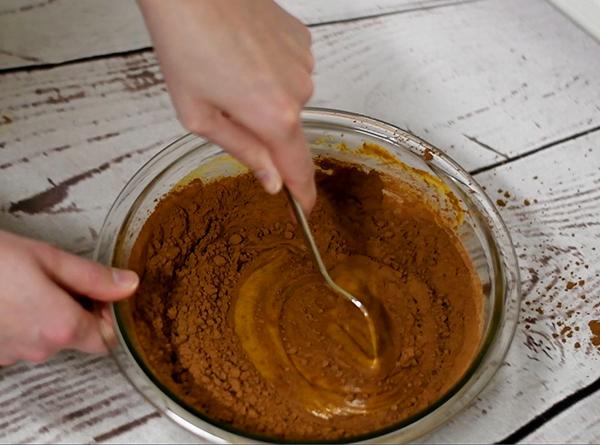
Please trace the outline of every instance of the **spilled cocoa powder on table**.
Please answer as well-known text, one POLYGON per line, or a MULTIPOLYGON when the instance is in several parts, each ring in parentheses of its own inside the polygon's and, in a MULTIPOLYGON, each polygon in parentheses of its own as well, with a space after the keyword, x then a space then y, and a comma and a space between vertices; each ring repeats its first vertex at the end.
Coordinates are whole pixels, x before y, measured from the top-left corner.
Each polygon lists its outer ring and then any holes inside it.
POLYGON ((328 440, 354 437, 389 427, 414 415, 433 404, 459 380, 471 362, 480 341, 482 289, 471 262, 450 225, 407 184, 396 198, 383 191, 389 178, 382 172, 364 170, 337 160, 320 159, 317 175, 318 201, 309 219, 323 258, 335 281, 355 294, 375 299, 383 309, 385 326, 380 326, 381 348, 377 367, 368 343, 364 320, 353 306, 327 288, 310 259, 299 230, 292 223, 284 195, 268 196, 249 173, 204 184, 197 179, 165 196, 147 220, 135 244, 128 264, 141 275, 141 285, 131 304, 137 342, 157 379, 204 416, 248 434, 275 439, 328 440))

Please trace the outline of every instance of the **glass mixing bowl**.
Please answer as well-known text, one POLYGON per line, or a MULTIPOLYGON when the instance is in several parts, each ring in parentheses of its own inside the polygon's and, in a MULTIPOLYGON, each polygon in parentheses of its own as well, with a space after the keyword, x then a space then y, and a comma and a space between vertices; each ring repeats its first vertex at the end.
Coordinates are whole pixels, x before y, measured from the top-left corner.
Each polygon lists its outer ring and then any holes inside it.
MULTIPOLYGON (((471 365, 461 380, 439 400, 423 412, 385 430, 352 439, 376 443, 394 443, 411 441, 435 429, 469 404, 485 386, 500 366, 512 339, 518 319, 520 300, 520 283, 516 255, 506 228, 493 204, 473 178, 447 156, 425 142, 389 124, 363 116, 340 111, 314 108, 305 110, 302 115, 305 136, 314 154, 343 155, 344 159, 378 168, 382 162, 360 155, 360 148, 364 142, 375 144, 385 149, 386 157, 427 172, 442 181, 455 195, 464 211, 464 218, 457 231, 476 268, 483 288, 484 300, 482 307, 482 340, 471 365)), ((140 230, 159 199, 185 178, 199 177, 207 181, 225 176, 239 174, 245 169, 223 152, 221 148, 189 133, 163 149, 138 171, 125 187, 111 208, 101 230, 95 252, 96 261, 126 268, 130 252, 140 230)), ((156 379, 142 357, 131 331, 131 321, 126 315, 128 302, 120 302, 110 307, 119 344, 112 349, 112 354, 124 374, 139 391, 165 415, 205 440, 217 443, 269 441, 269 437, 256 437, 215 422, 181 400, 156 379)))

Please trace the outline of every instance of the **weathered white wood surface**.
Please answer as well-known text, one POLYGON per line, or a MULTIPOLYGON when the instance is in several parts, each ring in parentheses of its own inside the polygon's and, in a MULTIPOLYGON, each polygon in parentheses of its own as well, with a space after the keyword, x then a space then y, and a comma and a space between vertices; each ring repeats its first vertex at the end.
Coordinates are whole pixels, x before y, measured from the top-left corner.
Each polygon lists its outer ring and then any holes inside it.
POLYGON ((421 8, 425 9, 431 7, 436 7, 441 5, 473 1, 475 0, 354 0, 350 1, 346 0, 276 0, 281 6, 301 20, 304 24, 313 25, 335 21, 341 21, 361 17, 409 11, 421 8))
MULTIPOLYGON (((520 258, 525 297, 521 324, 505 366, 475 404, 427 440, 439 442, 488 442, 503 439, 567 396, 598 378, 599 352, 590 344, 589 319, 599 319, 600 253, 600 130, 570 141, 569 137, 599 125, 600 83, 597 77, 600 45, 542 1, 484 0, 370 19, 321 26, 313 29, 317 61, 315 105, 344 108, 382 118, 407 128, 441 147, 470 169, 481 168, 565 138, 562 143, 477 175, 492 197, 508 201, 501 211, 514 238, 520 258), (565 291, 566 280, 585 279, 584 286, 565 291), (509 191, 510 198, 501 197, 497 190, 509 191), (503 152, 498 155, 481 143, 503 152)), ((150 52, 28 72, 0 74, 0 226, 22 234, 44 238, 77 253, 88 254, 110 203, 133 172, 165 143, 183 131, 175 120, 154 58, 150 52)), ((34 367, 23 364, 0 371, 0 442, 37 441, 189 442, 195 439, 155 413, 126 383, 108 359, 65 353, 46 364, 34 367)), ((590 442, 600 441, 600 428, 586 408, 598 395, 582 401, 533 432, 526 440, 590 442), (583 422, 588 428, 575 432, 571 426, 583 422)))
MULTIPOLYGON (((53 63, 116 52, 128 51, 150 46, 150 41, 139 12, 134 0, 3 0, 0 4, 0 69, 4 68, 53 63)), ((281 5, 306 23, 311 24, 348 19, 361 16, 381 14, 465 0, 303 0, 278 0, 281 5)))
POLYGON ((341 108, 356 110, 394 122, 438 145, 446 147, 469 168, 525 152, 570 135, 600 125, 600 44, 542 0, 482 1, 314 29, 314 51, 318 56, 316 105, 333 104, 341 108), (474 155, 467 151, 478 146, 485 149, 474 155), (332 87, 333 77, 340 86, 332 87))
POLYGON ((4 68, 51 63, 108 53, 124 51, 149 46, 149 38, 134 0, 105 0, 99 1, 79 0, 3 0, 0 4, 0 68, 4 68))
POLYGON ((597 392, 588 398, 582 401, 571 409, 562 413, 548 423, 541 429, 528 436, 526 440, 530 443, 598 443, 600 439, 600 392, 597 392))
MULTIPOLYGON (((600 131, 589 134, 475 176, 492 198, 506 200, 506 206, 499 208, 513 239, 519 259, 524 298, 518 330, 505 363, 490 385, 473 406, 428 439, 437 442, 487 442, 501 440, 564 398, 600 377, 600 349, 592 345, 588 321, 600 319, 600 131), (586 284, 566 290, 568 281, 577 282, 583 278, 586 284), (529 207, 523 203, 526 199, 530 201, 529 207), (510 199, 503 195, 508 190, 510 199)), ((552 432, 564 427, 559 418, 537 432, 537 439, 544 442, 561 442, 560 437, 553 439, 552 432)), ((597 425, 588 430, 577 442, 596 442, 600 440, 600 429, 597 425)), ((564 431, 562 437, 566 440, 572 431, 564 431)))

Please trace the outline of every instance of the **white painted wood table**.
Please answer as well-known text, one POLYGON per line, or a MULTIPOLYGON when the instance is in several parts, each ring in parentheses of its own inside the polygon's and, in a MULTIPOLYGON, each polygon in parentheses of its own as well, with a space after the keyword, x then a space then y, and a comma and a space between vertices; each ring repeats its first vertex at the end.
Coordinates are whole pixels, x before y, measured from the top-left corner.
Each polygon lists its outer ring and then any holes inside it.
MULTIPOLYGON (((312 26, 316 59, 316 92, 311 105, 345 109, 390 121, 437 145, 469 169, 492 197, 507 202, 500 209, 512 235, 519 257, 524 295, 520 325, 506 361, 489 386, 467 410, 424 440, 430 442, 600 442, 600 349, 593 345, 588 322, 600 317, 600 44, 543 0, 335 0, 286 0, 281 3, 312 26), (586 281, 567 291, 567 282, 586 281)), ((107 209, 129 177, 160 148, 184 131, 175 118, 141 20, 133 2, 120 0, 2 0, 0 7, 0 228, 43 239, 82 255, 90 255, 107 209)), ((129 386, 109 358, 64 353, 37 367, 23 363, 0 370, 0 442, 194 442, 198 440, 162 417, 129 386)))

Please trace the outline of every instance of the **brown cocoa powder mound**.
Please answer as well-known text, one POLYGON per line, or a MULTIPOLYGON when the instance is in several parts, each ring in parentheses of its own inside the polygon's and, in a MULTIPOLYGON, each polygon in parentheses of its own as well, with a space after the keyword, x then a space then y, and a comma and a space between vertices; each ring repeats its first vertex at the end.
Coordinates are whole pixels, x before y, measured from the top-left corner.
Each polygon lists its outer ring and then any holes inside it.
POLYGON ((600 347, 600 320, 591 320, 588 324, 590 330, 592 335, 591 337, 591 341, 594 346, 596 346, 600 347))
POLYGON ((448 391, 465 373, 478 346, 480 334, 481 287, 467 256, 451 228, 409 188, 398 202, 383 194, 383 174, 363 171, 337 161, 323 160, 317 178, 319 197, 310 220, 326 264, 345 285, 370 294, 384 306, 389 327, 381 369, 374 373, 360 365, 364 351, 346 349, 360 343, 360 331, 341 299, 326 289, 314 268, 296 228, 292 224, 284 196, 267 196, 249 173, 203 185, 198 179, 162 199, 143 227, 130 257, 130 266, 141 275, 141 283, 131 306, 137 340, 155 376, 188 404, 207 417, 241 431, 261 437, 302 440, 324 440, 348 438, 386 428, 424 410, 448 391), (331 410, 359 406, 359 411, 334 414, 331 410), (246 297, 253 292, 260 296, 253 302, 246 297), (239 332, 249 332, 256 338, 240 337, 239 332), (248 331, 240 320, 247 320, 252 329, 248 331), (325 408, 317 416, 315 406, 325 408))

